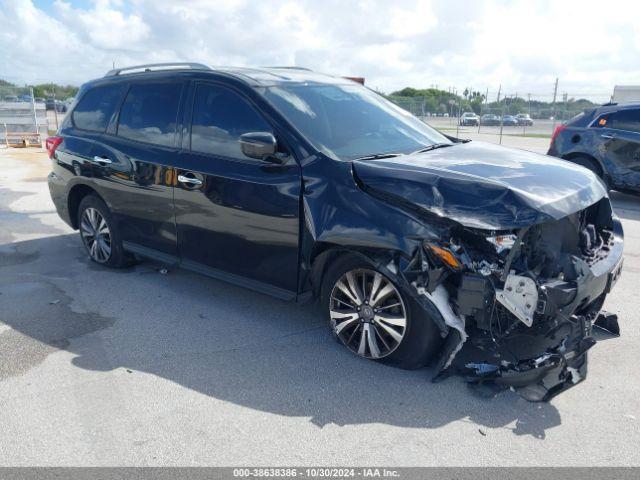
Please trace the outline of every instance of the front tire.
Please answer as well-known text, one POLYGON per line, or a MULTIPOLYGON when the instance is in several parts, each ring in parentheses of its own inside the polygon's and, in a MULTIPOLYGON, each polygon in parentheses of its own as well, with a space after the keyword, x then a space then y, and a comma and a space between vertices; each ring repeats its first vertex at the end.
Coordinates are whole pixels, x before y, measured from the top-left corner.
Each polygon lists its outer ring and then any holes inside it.
POLYGON ((80 235, 84 246, 91 260, 99 264, 116 268, 124 267, 130 264, 130 259, 123 248, 121 239, 110 211, 106 204, 96 195, 91 194, 84 197, 80 203, 78 210, 78 223, 80 235))
POLYGON ((362 357, 406 369, 415 369, 426 365, 439 350, 442 341, 437 327, 411 295, 399 284, 362 259, 348 254, 337 259, 324 276, 322 288, 322 297, 323 309, 327 315, 332 334, 345 346, 354 353, 362 357))

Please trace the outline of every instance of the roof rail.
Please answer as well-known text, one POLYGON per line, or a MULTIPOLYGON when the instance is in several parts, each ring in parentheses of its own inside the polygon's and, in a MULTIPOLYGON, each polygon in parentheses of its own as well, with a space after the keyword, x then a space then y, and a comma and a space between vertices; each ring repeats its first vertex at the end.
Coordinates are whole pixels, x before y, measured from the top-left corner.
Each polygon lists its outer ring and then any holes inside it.
POLYGON ((298 70, 309 71, 313 71, 310 69, 305 67, 291 66, 269 66, 271 67, 266 67, 264 68, 283 69, 298 70))
POLYGON ((105 75, 105 77, 112 76, 117 76, 124 72, 132 70, 150 71, 158 69, 158 70, 174 68, 209 69, 211 68, 204 64, 188 62, 171 62, 167 63, 159 63, 139 65, 109 70, 105 75))

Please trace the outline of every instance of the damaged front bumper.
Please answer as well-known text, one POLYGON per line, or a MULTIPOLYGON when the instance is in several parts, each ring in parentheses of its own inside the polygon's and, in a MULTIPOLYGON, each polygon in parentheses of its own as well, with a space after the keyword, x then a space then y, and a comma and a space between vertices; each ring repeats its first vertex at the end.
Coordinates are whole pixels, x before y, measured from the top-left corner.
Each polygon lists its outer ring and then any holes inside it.
MULTIPOLYGON (((436 307, 440 314, 439 324, 446 339, 434 381, 442 380, 452 374, 462 375, 467 381, 489 393, 512 388, 529 401, 545 401, 584 380, 587 372, 587 351, 596 343, 592 335, 592 328, 602 317, 601 309, 605 298, 619 278, 622 268, 623 233, 619 220, 611 215, 611 221, 602 235, 598 234, 599 243, 586 254, 562 253, 555 256, 556 266, 548 266, 548 259, 536 266, 529 243, 537 241, 544 245, 545 236, 559 235, 566 226, 556 227, 527 236, 522 234, 512 249, 503 257, 500 265, 486 261, 471 262, 472 254, 458 247, 457 255, 468 267, 456 272, 449 269, 448 275, 415 275, 412 284, 417 295, 436 307)), ((609 315, 607 319, 609 330, 617 330, 617 319, 609 315)), ((581 226, 577 215, 571 222, 581 226)))

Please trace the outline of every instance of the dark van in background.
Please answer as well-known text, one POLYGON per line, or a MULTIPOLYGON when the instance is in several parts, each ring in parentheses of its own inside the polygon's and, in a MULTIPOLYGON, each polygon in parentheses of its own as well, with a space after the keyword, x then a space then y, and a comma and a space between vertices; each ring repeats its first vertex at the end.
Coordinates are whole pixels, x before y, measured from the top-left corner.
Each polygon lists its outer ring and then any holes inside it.
POLYGON ((609 188, 623 191, 640 192, 640 103, 631 104, 609 104, 583 112, 556 128, 553 134, 548 154, 565 159, 589 169, 605 181, 609 188))

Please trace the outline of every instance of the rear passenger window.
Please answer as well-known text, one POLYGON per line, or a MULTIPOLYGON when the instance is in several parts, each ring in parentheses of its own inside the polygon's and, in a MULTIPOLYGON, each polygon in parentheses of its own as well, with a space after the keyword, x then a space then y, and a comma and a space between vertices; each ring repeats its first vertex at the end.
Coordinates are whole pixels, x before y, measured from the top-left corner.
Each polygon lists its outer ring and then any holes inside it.
POLYGON ((120 113, 117 135, 128 139, 165 146, 174 146, 177 122, 177 117, 182 85, 181 83, 172 82, 170 83, 149 83, 132 85, 123 104, 120 113))
POLYGON ((250 104, 232 91, 219 86, 207 85, 198 85, 196 92, 192 119, 191 142, 191 149, 195 151, 239 159, 248 159, 241 151, 239 138, 242 134, 252 132, 267 132, 274 133, 268 123, 252 108, 250 104))
POLYGON ((80 129, 99 132, 104 132, 116 110, 124 90, 124 84, 111 85, 101 86, 90 89, 81 99, 72 114, 73 125, 80 129))
POLYGON ((624 110, 620 110, 609 115, 606 124, 607 127, 613 129, 635 132, 640 132, 640 109, 626 109, 624 110))

